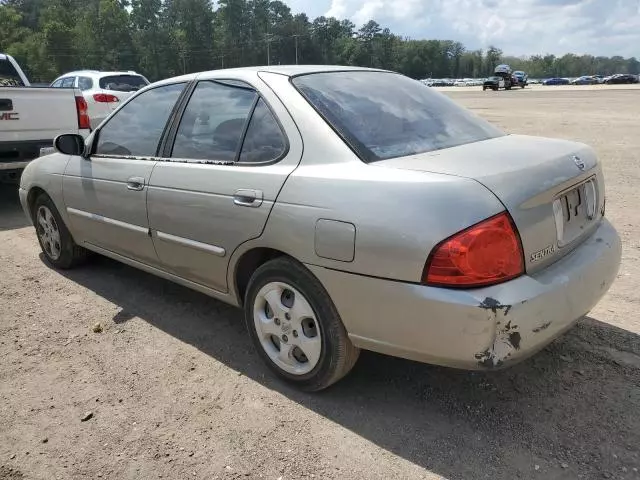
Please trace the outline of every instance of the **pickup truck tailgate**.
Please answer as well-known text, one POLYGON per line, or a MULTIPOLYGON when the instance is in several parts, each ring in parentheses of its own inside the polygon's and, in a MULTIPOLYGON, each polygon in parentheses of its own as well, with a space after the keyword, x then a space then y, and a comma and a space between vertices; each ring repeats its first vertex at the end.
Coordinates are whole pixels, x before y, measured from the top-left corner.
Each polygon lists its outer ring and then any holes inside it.
POLYGON ((21 87, 0 87, 0 171, 16 171, 24 167, 31 160, 39 156, 41 148, 52 146, 54 137, 63 133, 79 133, 85 136, 89 134, 89 129, 79 130, 78 115, 75 96, 81 94, 72 89, 21 87))
POLYGON ((75 96, 81 94, 72 89, 21 87, 0 87, 0 142, 47 141, 51 142, 56 135, 63 133, 79 133, 75 96))

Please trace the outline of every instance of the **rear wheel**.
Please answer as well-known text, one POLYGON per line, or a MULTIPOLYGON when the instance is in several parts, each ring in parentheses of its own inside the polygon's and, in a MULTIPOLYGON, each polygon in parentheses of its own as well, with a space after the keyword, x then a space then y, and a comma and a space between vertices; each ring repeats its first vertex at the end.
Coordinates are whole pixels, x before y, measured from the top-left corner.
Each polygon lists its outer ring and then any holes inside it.
POLYGON ((65 269, 71 268, 87 258, 87 251, 75 243, 61 217, 53 202, 47 194, 40 194, 35 201, 33 207, 33 218, 38 240, 47 260, 56 268, 65 269))
POLYGON ((245 299, 245 321, 254 345, 267 365, 281 378, 303 390, 316 391, 326 388, 343 377, 352 369, 360 352, 350 341, 335 306, 319 281, 302 265, 289 258, 283 257, 268 262, 258 268, 250 280, 245 299))

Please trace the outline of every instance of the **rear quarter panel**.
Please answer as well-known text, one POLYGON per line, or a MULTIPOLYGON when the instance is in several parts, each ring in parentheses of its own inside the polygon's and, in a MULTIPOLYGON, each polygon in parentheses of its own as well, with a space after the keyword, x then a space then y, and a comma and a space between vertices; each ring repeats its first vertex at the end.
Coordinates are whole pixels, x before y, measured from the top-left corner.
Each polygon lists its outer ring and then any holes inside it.
POLYGON ((275 248, 286 251, 302 262, 360 274, 409 282, 420 282, 427 257, 435 245, 451 235, 505 209, 495 196, 475 181, 443 175, 387 169, 356 162, 299 167, 288 179, 273 209, 263 236, 264 242, 275 248), (340 261, 318 256, 315 234, 319 220, 332 220, 349 223, 355 226, 355 248, 352 261, 340 261))

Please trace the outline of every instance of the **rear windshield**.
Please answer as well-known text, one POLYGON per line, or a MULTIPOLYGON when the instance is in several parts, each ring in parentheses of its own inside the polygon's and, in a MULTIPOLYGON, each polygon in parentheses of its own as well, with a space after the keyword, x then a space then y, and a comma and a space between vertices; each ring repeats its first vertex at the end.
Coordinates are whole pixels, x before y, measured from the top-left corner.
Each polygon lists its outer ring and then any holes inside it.
POLYGON ((141 75, 115 75, 103 77, 99 80, 99 85, 101 89, 125 92, 131 92, 136 91, 146 86, 148 83, 141 75))
POLYGON ((416 81, 395 73, 359 71, 318 73, 296 77, 292 79, 294 85, 329 123, 359 155, 363 160, 368 162, 418 154, 484 140, 504 135, 500 130, 456 104, 445 96, 416 81))
POLYGON ((20 87, 24 86, 23 82, 18 73, 11 63, 6 59, 0 59, 0 86, 15 86, 20 87))

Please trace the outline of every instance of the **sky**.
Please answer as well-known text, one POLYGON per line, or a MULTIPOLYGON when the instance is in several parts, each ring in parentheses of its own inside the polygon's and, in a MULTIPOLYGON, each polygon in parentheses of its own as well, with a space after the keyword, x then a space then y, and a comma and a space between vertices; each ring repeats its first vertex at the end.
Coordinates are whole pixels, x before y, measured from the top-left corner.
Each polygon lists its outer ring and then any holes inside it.
POLYGON ((508 55, 527 55, 551 53, 558 55, 569 53, 630 57, 634 56, 640 59, 640 0, 283 0, 295 13, 304 12, 312 18, 322 15, 349 19, 359 26, 371 18, 394 33, 417 39, 448 39, 462 42, 469 49, 485 48, 490 45, 500 48, 508 55))

